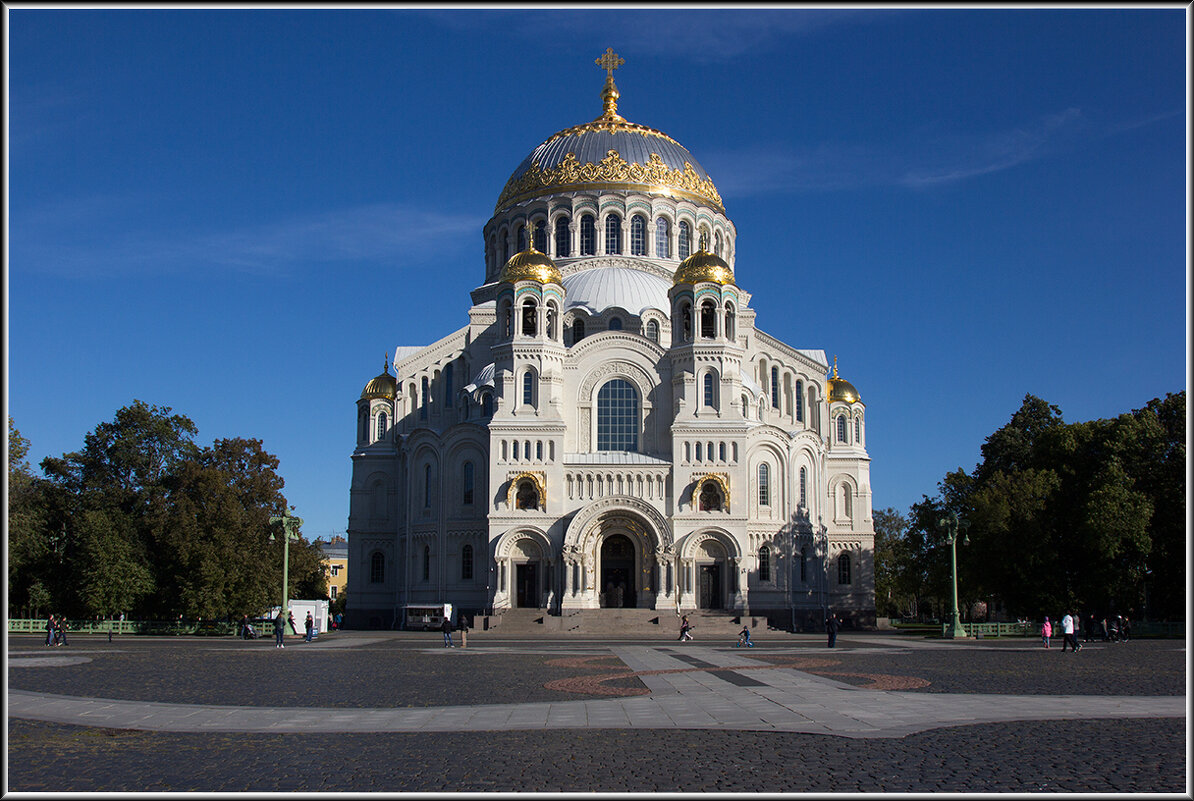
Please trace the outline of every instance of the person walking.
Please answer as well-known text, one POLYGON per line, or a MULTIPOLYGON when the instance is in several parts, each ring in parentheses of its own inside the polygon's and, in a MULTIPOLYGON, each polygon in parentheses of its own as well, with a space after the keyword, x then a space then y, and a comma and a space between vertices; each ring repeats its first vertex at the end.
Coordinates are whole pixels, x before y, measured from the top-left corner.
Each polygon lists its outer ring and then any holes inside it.
POLYGON ((1052 633, 1052 626, 1048 616, 1045 616, 1041 631, 1043 644, 1045 649, 1050 648, 1050 640, 1052 633))
POLYGON ((68 626, 65 616, 61 616, 57 619, 55 631, 55 644, 59 646, 63 646, 67 645, 66 633, 68 626))
POLYGON ((839 624, 835 614, 831 613, 826 621, 827 640, 827 647, 831 648, 835 647, 836 640, 839 624))
POLYGON ((54 614, 50 614, 46 622, 45 631, 46 629, 46 637, 45 646, 53 646, 55 642, 55 634, 56 622, 54 614))
POLYGON ((1126 642, 1130 639, 1130 621, 1128 616, 1123 616, 1120 631, 1121 641, 1126 642))
POLYGON ((678 639, 680 641, 692 640, 693 638, 690 632, 693 627, 689 622, 687 614, 682 617, 680 628, 680 635, 678 639))
POLYGON ((283 640, 286 621, 284 613, 280 610, 274 620, 275 648, 284 648, 284 644, 283 640))
POLYGON ((445 614, 442 620, 441 628, 444 638, 444 647, 455 647, 452 641, 452 633, 453 627, 449 616, 445 614))
POLYGON ((1077 652, 1078 646, 1074 633, 1074 618, 1068 611, 1062 618, 1063 642, 1062 651, 1064 654, 1067 644, 1071 646, 1072 652, 1077 652))
POLYGON ((309 611, 306 616, 305 623, 305 642, 312 642, 314 631, 314 620, 311 612, 309 611))

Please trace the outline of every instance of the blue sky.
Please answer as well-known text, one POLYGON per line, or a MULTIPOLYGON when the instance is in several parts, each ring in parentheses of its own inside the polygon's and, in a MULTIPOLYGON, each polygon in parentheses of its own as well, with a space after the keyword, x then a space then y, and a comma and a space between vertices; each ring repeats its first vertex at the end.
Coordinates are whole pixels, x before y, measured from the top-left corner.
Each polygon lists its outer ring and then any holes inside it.
POLYGON ((690 150, 716 182, 738 231, 737 282, 752 294, 758 327, 799 348, 823 348, 866 401, 874 507, 906 510, 953 468, 973 469, 982 443, 1031 393, 1059 406, 1069 421, 1117 415, 1187 386, 1186 10, 1176 7, 1147 9, 825 10, 793 9, 369 10, 9 10, 8 411, 31 444, 30 462, 80 448, 86 433, 137 398, 193 418, 203 445, 221 437, 256 437, 279 458, 287 496, 312 538, 346 529, 356 398, 396 345, 426 345, 467 322, 468 292, 483 280, 482 227, 513 168, 551 133, 600 116, 603 73, 593 62, 609 46, 627 61, 616 74, 624 117, 667 132, 690 150))

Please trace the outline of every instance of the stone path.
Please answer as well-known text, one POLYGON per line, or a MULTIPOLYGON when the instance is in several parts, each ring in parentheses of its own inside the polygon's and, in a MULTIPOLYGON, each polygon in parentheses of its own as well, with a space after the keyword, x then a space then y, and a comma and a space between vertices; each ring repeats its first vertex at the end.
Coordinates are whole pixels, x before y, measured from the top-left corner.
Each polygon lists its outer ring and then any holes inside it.
POLYGON ((1083 696, 926 693, 866 690, 790 668, 778 668, 738 652, 688 644, 681 650, 657 646, 623 646, 610 648, 650 689, 650 695, 598 700, 409 708, 295 708, 195 705, 88 698, 8 689, 9 717, 117 729, 178 732, 309 733, 450 732, 573 729, 687 729, 792 732, 863 738, 892 738, 940 727, 1010 721, 1110 718, 1184 718, 1187 710, 1185 696, 1083 696))

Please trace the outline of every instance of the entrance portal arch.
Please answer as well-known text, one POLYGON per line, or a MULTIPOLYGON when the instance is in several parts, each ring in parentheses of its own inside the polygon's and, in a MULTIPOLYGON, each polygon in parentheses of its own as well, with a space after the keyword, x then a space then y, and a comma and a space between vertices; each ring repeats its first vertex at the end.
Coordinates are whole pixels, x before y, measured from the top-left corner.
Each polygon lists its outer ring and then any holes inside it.
POLYGON ((672 602, 674 582, 674 557, 668 524, 662 514, 641 499, 625 496, 610 496, 585 507, 573 519, 565 533, 562 557, 564 577, 562 608, 664 608, 672 602))

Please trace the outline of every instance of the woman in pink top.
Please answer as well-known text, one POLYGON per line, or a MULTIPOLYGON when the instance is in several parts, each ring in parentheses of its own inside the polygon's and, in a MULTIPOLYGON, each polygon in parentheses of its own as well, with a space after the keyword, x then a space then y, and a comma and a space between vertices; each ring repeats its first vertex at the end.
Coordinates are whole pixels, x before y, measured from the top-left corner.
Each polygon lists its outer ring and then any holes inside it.
POLYGON ((1046 615, 1042 628, 1042 638, 1045 648, 1049 649, 1049 642, 1052 632, 1052 627, 1048 617, 1046 615))

